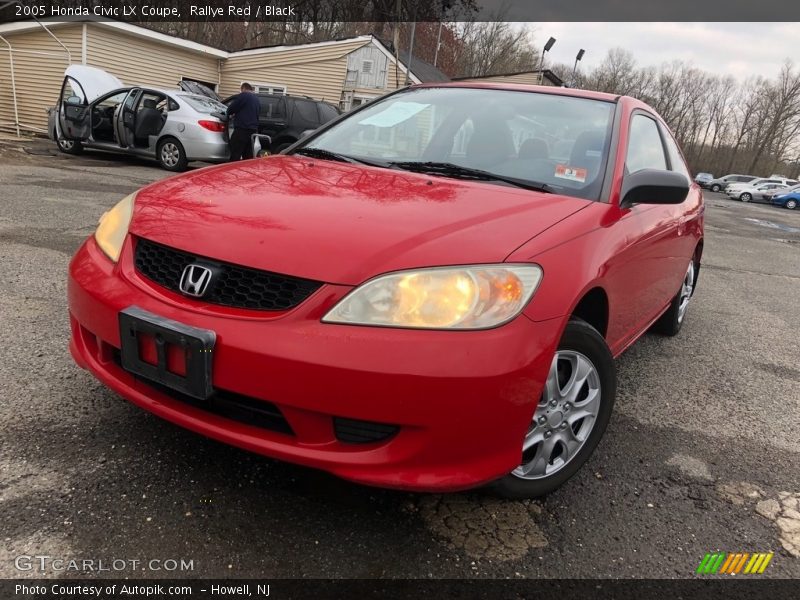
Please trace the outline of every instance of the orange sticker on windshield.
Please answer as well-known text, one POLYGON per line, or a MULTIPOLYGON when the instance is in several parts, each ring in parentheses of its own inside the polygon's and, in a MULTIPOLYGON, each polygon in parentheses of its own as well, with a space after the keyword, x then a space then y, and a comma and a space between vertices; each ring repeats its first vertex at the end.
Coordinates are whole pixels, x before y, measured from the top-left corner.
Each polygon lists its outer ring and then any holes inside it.
POLYGON ((587 173, 587 169, 558 164, 555 169, 555 177, 583 183, 586 181, 587 173))

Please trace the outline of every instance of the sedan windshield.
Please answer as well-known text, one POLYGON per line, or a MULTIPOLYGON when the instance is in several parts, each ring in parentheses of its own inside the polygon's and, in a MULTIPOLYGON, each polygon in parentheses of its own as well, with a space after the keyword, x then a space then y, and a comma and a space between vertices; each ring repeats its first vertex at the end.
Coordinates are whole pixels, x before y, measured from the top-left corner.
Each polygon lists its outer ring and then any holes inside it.
POLYGON ((474 179, 502 185, 512 185, 595 200, 599 198, 607 157, 614 107, 610 102, 554 94, 471 88, 418 88, 395 94, 365 107, 309 141, 304 149, 361 162, 455 178, 474 179))

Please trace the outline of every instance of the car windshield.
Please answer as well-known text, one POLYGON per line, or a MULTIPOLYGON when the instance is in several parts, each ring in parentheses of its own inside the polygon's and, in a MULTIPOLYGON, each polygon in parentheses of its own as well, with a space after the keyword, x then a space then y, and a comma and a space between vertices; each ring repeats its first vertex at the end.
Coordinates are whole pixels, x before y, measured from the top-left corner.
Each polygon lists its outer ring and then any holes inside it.
POLYGON ((498 183, 526 186, 597 201, 602 187, 615 104, 610 102, 553 94, 490 89, 441 87, 411 89, 370 104, 309 141, 304 149, 365 162, 459 178, 476 178, 492 182, 492 174, 498 177, 498 183))
POLYGON ((184 100, 193 108, 197 111, 203 113, 222 112, 223 114, 227 110, 225 105, 220 102, 205 96, 185 94, 178 96, 184 100))

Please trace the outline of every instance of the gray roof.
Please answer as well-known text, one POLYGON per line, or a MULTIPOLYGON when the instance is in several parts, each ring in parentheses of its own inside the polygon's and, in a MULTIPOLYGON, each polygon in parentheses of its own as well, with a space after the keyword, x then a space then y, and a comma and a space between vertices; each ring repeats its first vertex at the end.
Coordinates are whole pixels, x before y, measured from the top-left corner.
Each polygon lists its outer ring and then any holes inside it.
MULTIPOLYGON (((437 82, 444 82, 451 81, 449 77, 436 67, 412 55, 411 60, 411 72, 424 83, 437 82)), ((401 61, 403 61, 403 57, 401 53, 401 61)), ((407 62, 407 58, 404 62, 407 62)))

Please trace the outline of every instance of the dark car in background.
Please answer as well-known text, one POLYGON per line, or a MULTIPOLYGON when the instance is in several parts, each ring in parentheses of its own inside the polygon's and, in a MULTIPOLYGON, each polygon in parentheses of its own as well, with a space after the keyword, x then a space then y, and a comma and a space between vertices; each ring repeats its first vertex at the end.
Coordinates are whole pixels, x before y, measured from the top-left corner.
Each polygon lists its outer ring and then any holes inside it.
MULTIPOLYGON (((316 129, 322 125, 338 117, 340 113, 338 108, 329 103, 306 97, 277 94, 257 93, 261 106, 259 118, 259 134, 270 136, 271 140, 270 153, 278 153, 303 137, 305 133, 316 129)), ((224 104, 228 105, 235 96, 231 96, 223 100, 224 104)))
POLYGON ((694 180, 699 185, 703 187, 705 186, 715 179, 714 174, 704 172, 700 172, 695 176, 694 180))

